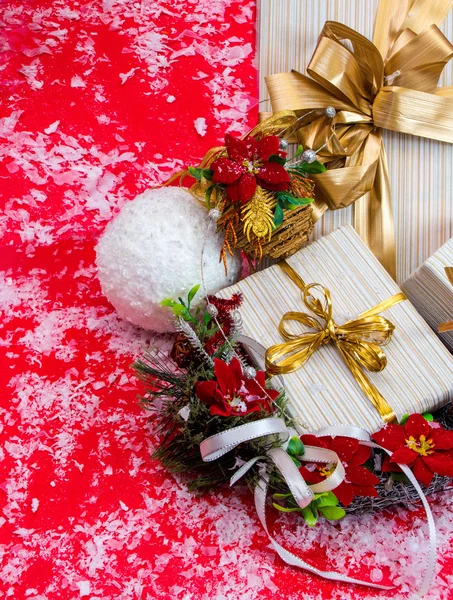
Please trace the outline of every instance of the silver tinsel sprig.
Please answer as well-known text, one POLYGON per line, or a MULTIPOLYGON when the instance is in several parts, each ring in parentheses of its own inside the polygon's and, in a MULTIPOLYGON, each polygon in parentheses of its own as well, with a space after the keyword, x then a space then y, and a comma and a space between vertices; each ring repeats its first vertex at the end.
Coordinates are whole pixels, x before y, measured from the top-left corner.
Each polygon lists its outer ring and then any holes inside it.
POLYGON ((211 367, 213 367, 214 363, 212 359, 204 349, 202 344, 200 340, 188 322, 181 317, 177 317, 175 320, 175 327, 177 331, 183 333, 187 338, 192 347, 202 360, 206 362, 211 367))

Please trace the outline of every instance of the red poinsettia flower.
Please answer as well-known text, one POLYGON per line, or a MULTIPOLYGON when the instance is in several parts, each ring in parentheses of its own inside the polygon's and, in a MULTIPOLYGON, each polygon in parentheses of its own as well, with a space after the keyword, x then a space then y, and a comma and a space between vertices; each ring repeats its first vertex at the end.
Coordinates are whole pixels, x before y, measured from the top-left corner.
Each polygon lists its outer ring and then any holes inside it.
POLYGON ((412 414, 404 425, 388 424, 372 436, 378 444, 393 452, 391 456, 384 460, 382 470, 386 472, 395 472, 400 471, 396 463, 410 467, 416 479, 424 485, 429 486, 435 473, 444 476, 453 477, 453 458, 450 452, 453 448, 453 431, 446 430, 438 423, 429 423, 421 414, 412 414))
POLYGON ((265 390, 265 371, 257 372, 255 379, 248 379, 244 376, 241 364, 237 358, 233 358, 229 365, 220 359, 214 359, 214 372, 216 380, 199 382, 196 387, 197 396, 203 403, 210 406, 211 415, 230 416, 242 416, 262 410, 271 413, 271 404, 279 395, 278 391, 271 389, 265 390))
POLYGON ((225 140, 228 157, 221 157, 214 161, 210 167, 214 171, 212 179, 213 183, 223 184, 226 188, 227 197, 233 202, 247 203, 253 196, 257 186, 273 191, 285 191, 289 188, 290 178, 285 168, 277 162, 269 162, 269 156, 279 154, 279 138, 275 136, 267 136, 257 140, 251 136, 243 140, 239 139, 227 134, 225 140))
MULTIPOLYGON (((371 448, 360 444, 357 439, 339 436, 333 438, 328 436, 319 437, 309 434, 300 436, 301 441, 306 445, 329 449, 337 453, 345 469, 345 480, 332 491, 345 507, 349 506, 355 496, 363 496, 376 497, 378 493, 374 486, 379 483, 379 478, 362 465, 370 458, 371 448)), ((306 463, 299 469, 306 482, 310 484, 320 483, 330 475, 335 468, 335 464, 306 463)))

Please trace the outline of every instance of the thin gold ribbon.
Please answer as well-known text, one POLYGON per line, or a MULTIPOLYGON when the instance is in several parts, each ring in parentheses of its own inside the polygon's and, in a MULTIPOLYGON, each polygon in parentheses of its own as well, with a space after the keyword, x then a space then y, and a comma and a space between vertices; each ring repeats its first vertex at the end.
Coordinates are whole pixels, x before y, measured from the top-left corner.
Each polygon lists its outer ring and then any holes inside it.
MULTIPOLYGON (((448 321, 438 325, 438 332, 441 333, 451 331, 453 330, 453 321, 448 321)), ((451 285, 453 285, 453 267, 445 267, 445 273, 451 285)))
POLYGON ((404 293, 398 293, 342 325, 337 325, 333 318, 331 291, 317 283, 306 284, 287 262, 283 261, 279 265, 301 291, 304 304, 315 316, 302 312, 289 311, 283 315, 278 327, 279 332, 285 342, 271 346, 266 352, 266 370, 269 375, 289 374, 303 367, 317 349, 323 344, 334 343, 361 388, 386 423, 396 421, 396 415, 391 407, 365 374, 364 369, 374 372, 382 371, 387 363, 387 358, 380 346, 389 343, 395 327, 390 321, 378 314, 406 299, 404 293), (299 334, 291 333, 286 327, 286 323, 293 321, 309 327, 316 331, 299 334), (322 300, 311 294, 315 289, 321 294, 322 300))
POLYGON ((315 221, 329 208, 333 210, 354 204, 354 226, 390 274, 395 278, 396 258, 391 196, 387 161, 381 133, 383 128, 453 143, 453 87, 437 88, 441 72, 453 55, 453 46, 437 28, 453 5, 453 0, 380 0, 372 42, 352 29, 336 22, 326 22, 307 70, 309 77, 294 71, 268 76, 266 80, 273 111, 294 110, 301 118, 307 110, 311 113, 300 120, 296 138, 305 147, 314 149, 323 148, 318 155, 328 171, 311 176, 316 185, 315 221), (327 106, 332 106, 338 111, 333 120, 326 117, 324 111, 327 106))

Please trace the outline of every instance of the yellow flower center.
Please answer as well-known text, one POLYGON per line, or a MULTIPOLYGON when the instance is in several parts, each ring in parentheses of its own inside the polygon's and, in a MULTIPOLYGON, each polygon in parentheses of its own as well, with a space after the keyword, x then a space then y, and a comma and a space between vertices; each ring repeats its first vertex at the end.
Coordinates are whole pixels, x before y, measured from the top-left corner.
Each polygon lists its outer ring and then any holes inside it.
POLYGON ((406 446, 419 454, 423 456, 427 456, 435 452, 433 449, 435 444, 431 438, 427 440, 425 435, 421 435, 418 441, 412 436, 405 440, 406 442, 406 446))
POLYGON ((246 168, 247 172, 251 173, 255 175, 257 174, 259 170, 262 166, 262 162, 258 160, 257 161, 253 161, 246 159, 244 159, 242 165, 246 168))
POLYGON ((318 468, 319 473, 324 477, 328 477, 332 474, 335 469, 336 464, 330 463, 318 468))

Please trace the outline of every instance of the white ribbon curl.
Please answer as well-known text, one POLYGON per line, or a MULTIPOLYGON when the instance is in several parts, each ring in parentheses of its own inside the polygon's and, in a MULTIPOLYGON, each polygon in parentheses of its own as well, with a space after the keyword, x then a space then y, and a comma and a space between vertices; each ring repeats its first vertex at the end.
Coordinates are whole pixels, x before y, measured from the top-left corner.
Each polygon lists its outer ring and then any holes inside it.
MULTIPOLYGON (((268 529, 265 510, 269 478, 269 460, 273 463, 283 477, 299 507, 303 508, 309 505, 315 494, 333 490, 345 480, 345 469, 337 454, 331 450, 306 445, 304 455, 296 457, 301 461, 335 464, 335 470, 321 483, 308 485, 291 458, 282 447, 273 447, 262 456, 256 456, 238 469, 230 479, 230 485, 236 483, 258 461, 268 459, 268 465, 254 491, 255 507, 261 523, 272 545, 283 561, 290 565, 298 567, 326 579, 343 582, 364 585, 372 588, 390 590, 395 586, 385 586, 352 578, 337 572, 319 570, 287 550, 274 539, 268 529)), ((292 433, 281 418, 270 417, 233 428, 207 438, 200 443, 201 458, 206 462, 216 460, 242 443, 260 438, 272 436, 283 444, 291 437, 292 433)), ((434 520, 429 505, 423 492, 411 470, 406 465, 398 465, 409 479, 420 497, 427 516, 429 535, 428 557, 426 567, 418 594, 420 598, 427 593, 435 572, 436 558, 436 533, 434 520)), ((391 456, 391 452, 371 441, 371 436, 366 430, 353 426, 340 425, 319 430, 314 435, 319 436, 340 436, 354 438, 364 445, 382 450, 391 456)))

